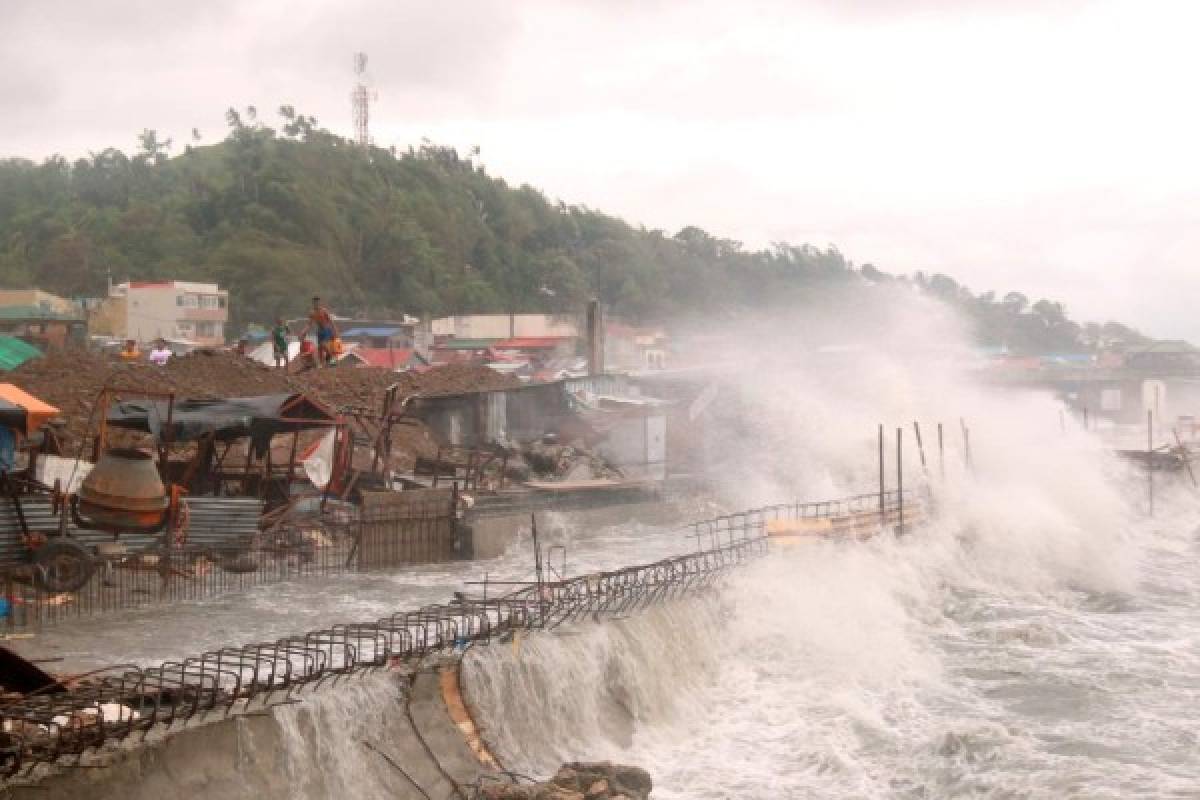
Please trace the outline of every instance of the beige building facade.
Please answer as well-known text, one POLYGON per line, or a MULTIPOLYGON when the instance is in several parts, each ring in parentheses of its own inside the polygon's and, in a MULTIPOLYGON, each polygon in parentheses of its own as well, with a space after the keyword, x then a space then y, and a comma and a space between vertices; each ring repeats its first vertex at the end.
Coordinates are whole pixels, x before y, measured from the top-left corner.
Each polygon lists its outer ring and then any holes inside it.
POLYGON ((519 337, 575 337, 579 335, 580 327, 577 318, 567 315, 527 314, 483 314, 445 317, 433 320, 432 327, 434 336, 451 336, 458 339, 505 339, 519 337))
POLYGON ((103 332, 116 337, 132 339, 145 343, 158 339, 184 340, 203 346, 220 346, 225 344, 229 310, 229 291, 220 289, 217 284, 179 281, 129 282, 113 286, 109 297, 93 315, 93 333, 103 332))
POLYGON ((75 315, 80 311, 73 302, 57 295, 37 289, 0 289, 0 307, 26 307, 39 309, 46 312, 58 315, 75 315))

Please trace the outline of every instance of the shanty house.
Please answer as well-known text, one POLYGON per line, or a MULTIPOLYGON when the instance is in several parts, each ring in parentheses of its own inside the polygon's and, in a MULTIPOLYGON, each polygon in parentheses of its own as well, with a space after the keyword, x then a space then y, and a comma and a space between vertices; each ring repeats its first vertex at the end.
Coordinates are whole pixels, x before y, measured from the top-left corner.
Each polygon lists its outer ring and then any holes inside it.
POLYGON ((357 346, 345 353, 338 363, 375 367, 399 371, 430 365, 428 361, 420 355, 414 349, 365 347, 357 346))

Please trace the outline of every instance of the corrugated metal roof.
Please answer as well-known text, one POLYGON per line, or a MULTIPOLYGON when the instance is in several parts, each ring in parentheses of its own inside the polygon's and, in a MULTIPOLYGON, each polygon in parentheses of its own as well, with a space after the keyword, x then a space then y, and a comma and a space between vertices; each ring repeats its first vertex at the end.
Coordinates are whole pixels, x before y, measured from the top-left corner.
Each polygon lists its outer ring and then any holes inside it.
POLYGON ((34 305, 11 305, 7 306, 0 306, 0 319, 59 320, 71 320, 77 318, 70 315, 60 313, 48 308, 34 305))
POLYGON ((35 347, 19 339, 9 336, 0 336, 0 370, 7 371, 14 369, 29 359, 39 357, 43 354, 35 347))
POLYGON ((574 337, 563 336, 559 337, 550 336, 546 337, 518 337, 502 340, 494 344, 495 349, 552 349, 572 341, 574 337))
POLYGON ((463 338, 461 339, 450 339, 438 345, 437 349, 460 350, 486 350, 499 340, 487 338, 463 338))
POLYGON ((399 327, 356 327, 343 332, 341 337, 345 338, 355 336, 384 337, 389 337, 401 332, 403 329, 399 327))
POLYGON ((1147 344, 1128 347, 1125 352, 1130 355, 1139 354, 1172 354, 1200 352, 1195 346, 1184 340, 1157 340, 1147 344))

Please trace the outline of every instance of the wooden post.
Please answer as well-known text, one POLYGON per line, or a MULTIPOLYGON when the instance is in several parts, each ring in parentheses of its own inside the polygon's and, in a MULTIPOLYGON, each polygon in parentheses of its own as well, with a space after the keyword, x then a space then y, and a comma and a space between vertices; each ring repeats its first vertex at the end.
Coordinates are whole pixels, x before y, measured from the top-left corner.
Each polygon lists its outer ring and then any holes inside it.
POLYGON ((291 498, 291 487, 294 479, 295 469, 295 463, 298 450, 298 446, 299 430, 293 431, 293 438, 290 452, 285 492, 285 500, 291 498))
POLYGON ((919 422, 914 421, 913 424, 916 442, 918 449, 921 464, 923 472, 927 474, 927 467, 926 458, 923 447, 923 442, 919 425, 919 422))
POLYGON ((172 439, 173 418, 175 397, 173 393, 168 396, 167 420, 165 428, 160 431, 159 444, 160 465, 159 470, 163 480, 169 483, 168 469, 169 463, 169 445, 172 439))
POLYGON ((531 521, 532 537, 535 554, 535 566, 536 586, 538 597, 538 601, 540 620, 540 624, 544 626, 546 617, 545 610, 545 598, 543 588, 543 570, 541 554, 536 522, 536 514, 531 514, 531 521))
POLYGON ((945 476, 944 440, 943 425, 940 421, 937 425, 937 435, 939 458, 939 470, 940 478, 944 480, 945 476))
POLYGON ((1085 405, 1083 408, 1083 424, 1085 431, 1090 430, 1089 417, 1089 410, 1085 405))
POLYGON ((1147 482, 1148 504, 1148 512, 1149 516, 1153 516, 1154 512, 1154 490, 1153 467, 1153 409, 1147 409, 1147 453, 1146 466, 1147 482))
POLYGON ((896 434, 896 454, 897 488, 898 522, 896 530, 897 535, 902 535, 904 532, 904 507, 903 484, 903 469, 902 442, 903 428, 898 426, 896 434))
POLYGON ((1184 446, 1177 428, 1173 428, 1172 431, 1186 469, 1190 478, 1193 487, 1197 488, 1198 484, 1190 460, 1190 456, 1187 450, 1184 446))
POLYGON ((884 441, 883 425, 881 422, 878 427, 879 482, 879 504, 880 522, 881 526, 886 526, 885 487, 885 474, 884 441))
POLYGON ((964 466, 968 472, 971 468, 971 454, 970 447, 969 430, 965 423, 964 419, 960 417, 960 425, 963 441, 963 452, 964 466))

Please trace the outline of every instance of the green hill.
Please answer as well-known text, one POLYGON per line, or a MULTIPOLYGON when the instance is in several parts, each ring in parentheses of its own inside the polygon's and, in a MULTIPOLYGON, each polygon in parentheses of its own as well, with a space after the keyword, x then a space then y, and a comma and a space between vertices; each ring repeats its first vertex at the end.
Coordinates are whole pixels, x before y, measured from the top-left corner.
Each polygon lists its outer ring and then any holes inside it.
MULTIPOLYGON (((316 120, 282 107, 278 131, 259 122, 253 109, 228 111, 229 134, 223 142, 168 157, 170 146, 149 129, 141 135, 142 151, 130 156, 111 148, 74 162, 53 156, 40 164, 18 159, 0 161, 0 285, 39 287, 71 296, 103 294, 107 278, 216 280, 233 292, 234 324, 268 320, 278 313, 296 314, 310 295, 321 294, 340 310, 442 314, 493 311, 575 311, 590 297, 599 296, 615 314, 633 320, 659 320, 682 314, 753 308, 833 283, 910 281, 966 310, 977 321, 980 341, 1025 350, 1069 350, 1092 344, 1104 333, 1100 326, 1079 327, 1056 302, 1029 303, 1022 295, 974 295, 945 275, 893 277, 868 264, 857 268, 834 248, 781 244, 755 252, 691 226, 673 234, 635 227, 598 211, 551 201, 535 188, 511 186, 452 149, 429 144, 404 152, 361 148, 316 126, 316 120)), ((1106 335, 1132 339, 1136 333, 1111 324, 1106 335)))

